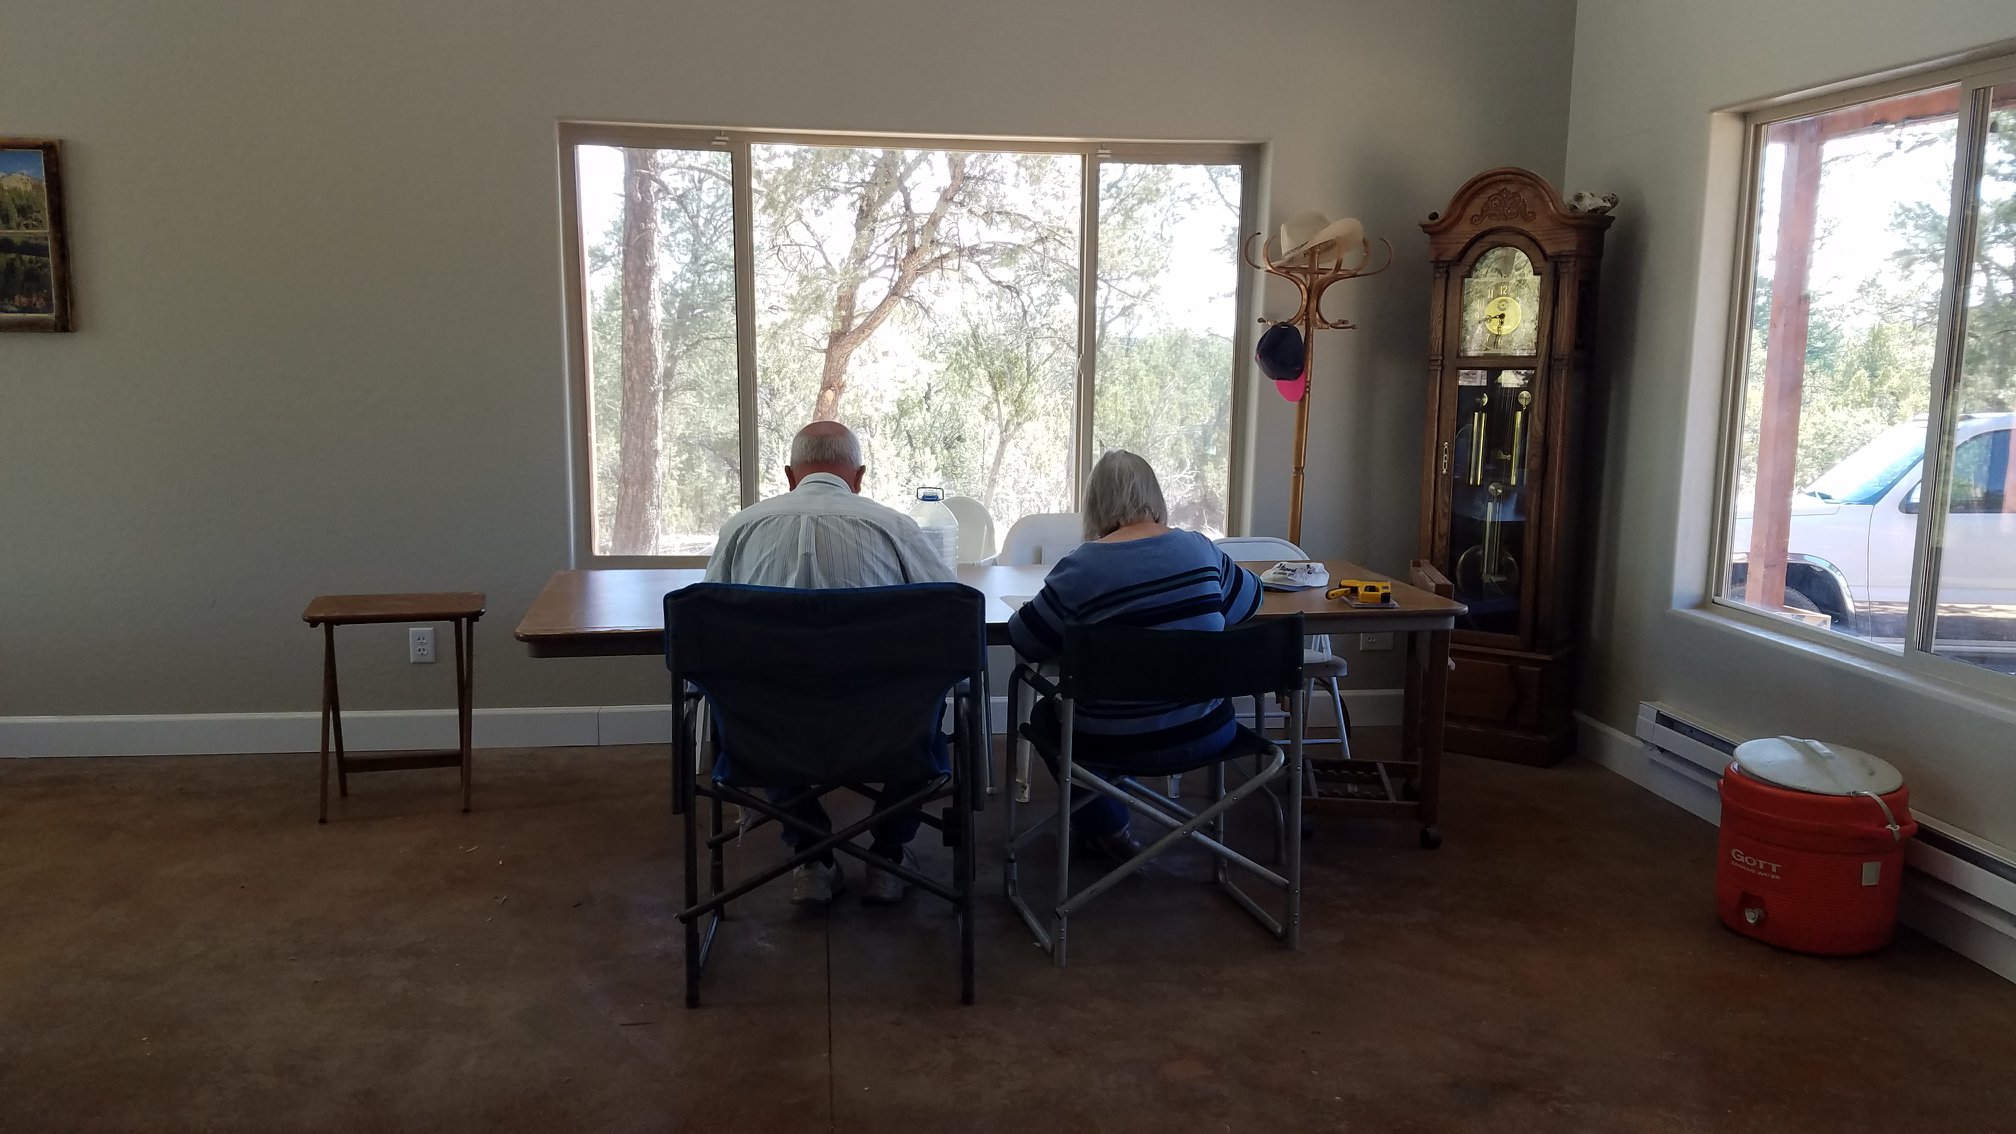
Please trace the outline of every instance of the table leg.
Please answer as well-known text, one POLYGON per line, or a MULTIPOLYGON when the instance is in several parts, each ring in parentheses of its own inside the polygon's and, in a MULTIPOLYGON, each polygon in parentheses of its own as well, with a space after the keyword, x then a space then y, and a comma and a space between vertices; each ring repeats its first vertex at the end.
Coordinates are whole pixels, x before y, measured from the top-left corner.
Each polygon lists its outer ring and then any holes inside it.
POLYGON ((1444 744, 1451 630, 1430 631, 1427 640, 1425 671, 1421 677, 1425 685, 1419 775, 1419 812, 1423 828, 1423 844, 1431 847, 1439 845, 1440 837, 1436 827, 1439 803, 1439 780, 1444 744))
POLYGON ((333 625, 324 623, 325 637, 320 725, 320 777, 318 822, 326 824, 328 813, 328 795, 331 717, 334 695, 335 660, 334 655, 333 625))
POLYGON ((340 715, 340 697, 333 635, 334 625, 324 624, 328 626, 326 644, 326 665, 327 691, 334 746, 334 754, 339 794, 343 799, 348 797, 346 757, 340 715))
POLYGON ((1399 756, 1402 761, 1418 765, 1420 758, 1418 747, 1420 740, 1422 711, 1421 646, 1422 633, 1403 634, 1405 641, 1403 679, 1402 729, 1399 756))
POLYGON ((460 770, 462 793, 462 810, 465 814, 471 810, 472 779, 473 709, 473 620, 459 619, 454 621, 457 670, 457 699, 460 757, 460 770))

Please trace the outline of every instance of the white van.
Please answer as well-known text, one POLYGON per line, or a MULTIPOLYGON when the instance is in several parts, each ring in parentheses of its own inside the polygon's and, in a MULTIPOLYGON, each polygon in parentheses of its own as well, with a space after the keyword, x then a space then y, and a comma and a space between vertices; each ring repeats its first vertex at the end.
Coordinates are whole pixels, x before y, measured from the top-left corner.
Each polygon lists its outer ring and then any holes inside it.
MULTIPOLYGON (((1923 415, 1886 429, 1792 498, 1785 605, 1789 608, 1826 614, 1836 630, 1871 638, 1902 639, 1908 605, 1927 420, 1923 415)), ((1945 525, 1940 587, 1939 641, 1961 653, 1973 645, 1998 654, 2016 645, 2016 499, 2009 499, 2011 442, 2016 413, 1965 414, 1958 423, 1951 503, 1945 525)), ((1730 545, 1733 558, 1729 595, 1741 601, 1746 577, 1752 510, 1747 502, 1738 507, 1730 545)))

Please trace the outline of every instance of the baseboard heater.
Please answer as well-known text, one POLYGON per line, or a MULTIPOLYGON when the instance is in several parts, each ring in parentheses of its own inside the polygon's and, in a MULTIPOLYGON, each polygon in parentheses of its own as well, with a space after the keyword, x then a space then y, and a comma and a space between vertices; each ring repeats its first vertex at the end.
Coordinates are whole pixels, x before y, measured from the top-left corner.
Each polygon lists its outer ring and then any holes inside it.
MULTIPOLYGON (((1904 923, 2011 980, 2016 982, 2016 855, 1917 811, 1921 831, 1906 848, 1907 873, 1901 915, 1904 923)), ((1647 768, 1646 786, 1656 794, 1712 823, 1719 822, 1719 798, 1716 785, 1741 739, 1659 703, 1640 704, 1635 733, 1646 746, 1647 768)))

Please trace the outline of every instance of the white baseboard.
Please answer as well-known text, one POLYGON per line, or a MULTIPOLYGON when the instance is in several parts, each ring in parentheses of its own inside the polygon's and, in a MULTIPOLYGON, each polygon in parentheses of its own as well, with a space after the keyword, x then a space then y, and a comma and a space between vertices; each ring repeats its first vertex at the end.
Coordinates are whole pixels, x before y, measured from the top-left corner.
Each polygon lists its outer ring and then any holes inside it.
MULTIPOLYGON (((0 757, 53 757, 278 753, 319 751, 320 713, 248 713, 163 715, 0 717, 0 757)), ((669 707, 644 705, 477 709, 474 714, 474 744, 479 747, 549 747, 666 742, 670 737, 669 707)), ((348 711, 342 716, 346 749, 361 752, 453 747, 457 731, 453 709, 392 711, 348 711)))
POLYGON ((1646 744, 1579 711, 1573 714, 1578 730, 1576 753, 1583 756, 1642 787, 1647 786, 1649 777, 1649 761, 1646 744))
POLYGON ((1715 774, 1655 749, 1652 745, 1578 711, 1574 715, 1578 728, 1578 752, 1641 787, 1711 823, 1719 823, 1719 801, 1715 774))
POLYGON ((582 743, 600 745, 628 745, 669 744, 672 736, 670 705, 604 706, 596 710, 597 738, 582 743))
POLYGON ((1920 871, 1909 870, 1900 894, 1900 922, 2009 980, 2016 983, 2016 920, 2006 911, 1920 871))
MULTIPOLYGON (((319 712, 283 713, 0 717, 0 758, 285 753, 319 751, 319 712)), ((668 743, 671 735, 668 705, 623 705, 477 709, 474 715, 474 744, 479 747, 555 747, 668 743)), ((456 717, 452 708, 390 711, 350 711, 343 714, 346 749, 361 752, 454 747, 456 717)), ((1345 698, 1355 725, 1379 726, 1399 723, 1401 690, 1345 690, 1345 698)), ((1311 699, 1311 726, 1326 727, 1335 723, 1327 696, 1311 699)), ((1006 728, 1006 697, 995 697, 990 708, 994 729, 1006 728)))

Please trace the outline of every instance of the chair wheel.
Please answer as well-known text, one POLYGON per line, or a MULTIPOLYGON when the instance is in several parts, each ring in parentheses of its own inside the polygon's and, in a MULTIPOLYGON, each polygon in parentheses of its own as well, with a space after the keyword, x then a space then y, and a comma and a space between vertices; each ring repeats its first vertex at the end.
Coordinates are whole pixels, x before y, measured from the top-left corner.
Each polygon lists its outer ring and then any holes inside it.
POLYGON ((1420 829, 1419 840, 1423 849, 1430 850, 1438 849, 1442 844, 1442 837, 1438 828, 1434 826, 1427 826, 1420 829))

